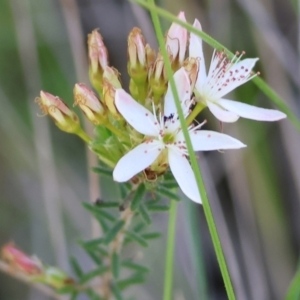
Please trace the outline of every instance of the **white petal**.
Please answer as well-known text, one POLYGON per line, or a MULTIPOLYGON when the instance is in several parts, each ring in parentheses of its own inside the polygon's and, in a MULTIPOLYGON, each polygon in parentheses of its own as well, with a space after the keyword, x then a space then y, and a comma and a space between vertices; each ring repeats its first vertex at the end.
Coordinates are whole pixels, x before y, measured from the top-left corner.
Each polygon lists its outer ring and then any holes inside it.
MULTIPOLYGON (((179 99, 183 105, 190 99, 191 89, 189 78, 186 72, 182 66, 174 75, 174 79, 178 94, 179 98, 179 99)), ((165 96, 164 103, 164 117, 168 117, 172 114, 177 115, 177 111, 170 83, 169 82, 167 92, 165 96)))
POLYGON ((162 150, 161 143, 157 141, 151 142, 146 142, 139 145, 135 148, 129 152, 119 160, 113 172, 113 176, 114 180, 120 182, 124 182, 129 180, 135 175, 142 171, 153 163, 158 156, 162 150))
POLYGON ((241 61, 235 64, 230 68, 229 68, 219 81, 221 84, 219 85, 220 89, 215 95, 215 97, 220 98, 224 96, 239 86, 245 83, 251 79, 251 72, 255 64, 258 60, 258 58, 249 58, 247 59, 241 60, 241 61))
MULTIPOLYGON (((200 60, 199 71, 196 83, 196 89, 200 91, 203 84, 206 80, 206 70, 205 61, 203 53, 202 43, 202 39, 198 36, 192 33, 190 34, 189 55, 190 57, 199 58, 200 60)), ((202 28, 200 23, 196 18, 193 25, 194 29, 195 28, 202 31, 202 28)))
POLYGON ((179 153, 178 153, 171 149, 169 149, 168 154, 170 168, 179 186, 183 192, 185 194, 192 200, 197 203, 202 203, 197 184, 195 178, 194 173, 186 157, 179 153))
POLYGON ((216 118, 223 122, 231 123, 237 121, 239 117, 238 115, 233 112, 229 111, 228 111, 224 109, 218 105, 214 104, 213 102, 207 101, 207 105, 209 109, 216 118))
MULTIPOLYGON (((181 105, 184 115, 187 115, 189 111, 190 103, 191 88, 189 78, 184 68, 180 68, 174 75, 174 79, 178 94, 181 105)), ((164 106, 165 132, 171 133, 175 131, 180 125, 180 124, 173 94, 171 88, 170 83, 169 83, 167 92, 165 96, 164 102, 164 106)))
POLYGON ((117 89, 115 93, 115 104, 119 112, 132 127, 139 132, 145 135, 153 136, 157 136, 159 131, 158 124, 157 126, 157 121, 151 112, 144 107, 133 99, 127 92, 122 89, 117 89))
POLYGON ((228 135, 221 133, 213 131, 201 130, 191 131, 190 134, 191 140, 194 152, 195 151, 205 151, 225 149, 237 149, 242 148, 247 146, 238 140, 228 135))
POLYGON ((241 102, 224 99, 220 99, 219 102, 224 108, 240 116, 240 117, 261 121, 275 121, 280 120, 287 117, 286 116, 286 115, 280 111, 277 110, 261 108, 247 104, 241 102))

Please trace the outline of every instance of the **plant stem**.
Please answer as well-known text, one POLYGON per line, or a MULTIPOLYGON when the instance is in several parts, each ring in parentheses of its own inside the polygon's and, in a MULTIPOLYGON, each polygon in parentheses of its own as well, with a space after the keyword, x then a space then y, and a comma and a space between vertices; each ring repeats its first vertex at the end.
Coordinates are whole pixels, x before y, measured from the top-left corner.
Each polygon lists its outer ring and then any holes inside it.
POLYGON ((223 279, 225 284, 226 291, 229 299, 234 300, 235 298, 234 292, 223 251, 214 220, 213 216, 207 196, 204 184, 202 177, 192 146, 191 141, 185 121, 177 91, 173 77, 171 65, 168 55, 167 51, 164 44, 164 39, 159 20, 158 16, 156 12, 154 0, 148 0, 150 12, 151 14, 154 26, 159 43, 161 52, 163 56, 166 69, 168 75, 169 81, 175 101, 176 106, 181 125, 182 131, 186 142, 191 163, 195 176, 201 197, 206 218, 213 243, 223 279))
POLYGON ((56 292, 51 288, 47 286, 46 285, 31 281, 29 277, 20 272, 16 271, 13 271, 12 267, 8 264, 2 261, 0 261, 0 271, 1 271, 15 278, 16 279, 21 281, 35 288, 45 295, 50 297, 53 299, 61 300, 62 298, 60 295, 56 294, 56 292))
POLYGON ((92 140, 81 128, 80 129, 76 134, 77 135, 83 140, 87 143, 90 143, 92 140))
POLYGON ((203 103, 198 102, 194 109, 193 110, 187 118, 186 121, 187 126, 189 126, 200 112, 206 107, 203 103))
POLYGON ((176 224, 177 206, 177 202, 171 200, 169 215, 168 230, 167 246, 166 250, 165 269, 164 293, 164 295, 163 300, 171 300, 172 298, 172 294, 173 272, 173 267, 175 240, 176 224))
POLYGON ((110 123, 109 122, 105 122, 107 123, 104 123, 104 126, 117 136, 121 138, 125 138, 126 140, 127 136, 126 135, 110 123))

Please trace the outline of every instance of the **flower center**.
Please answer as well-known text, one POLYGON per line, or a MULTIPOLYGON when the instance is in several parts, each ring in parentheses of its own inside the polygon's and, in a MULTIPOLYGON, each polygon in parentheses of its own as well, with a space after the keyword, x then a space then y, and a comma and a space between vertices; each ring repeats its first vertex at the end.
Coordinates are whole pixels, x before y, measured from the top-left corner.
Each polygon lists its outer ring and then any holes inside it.
POLYGON ((175 135, 172 133, 167 133, 163 136, 163 140, 164 144, 173 144, 175 141, 175 135))

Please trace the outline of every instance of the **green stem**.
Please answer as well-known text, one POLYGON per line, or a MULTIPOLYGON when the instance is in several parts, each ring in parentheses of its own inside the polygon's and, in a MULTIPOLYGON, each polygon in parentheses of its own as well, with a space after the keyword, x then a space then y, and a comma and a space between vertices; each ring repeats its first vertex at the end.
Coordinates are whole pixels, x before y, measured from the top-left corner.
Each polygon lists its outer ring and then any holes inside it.
POLYGON ((166 250, 165 271, 164 291, 164 295, 163 300, 171 300, 172 298, 172 292, 173 276, 174 254, 175 240, 176 224, 177 206, 177 202, 172 200, 171 201, 169 214, 168 231, 167 246, 166 250))
MULTIPOLYGON (((220 51, 222 50, 231 58, 235 55, 224 46, 220 43, 204 32, 196 29, 190 24, 186 22, 180 21, 177 17, 165 10, 158 7, 156 7, 154 3, 148 3, 143 0, 130 0, 131 2, 135 2, 151 11, 156 13, 172 22, 177 23, 181 25, 189 31, 199 36, 201 39, 214 48, 220 51)), ((300 133, 300 121, 292 111, 285 103, 281 98, 263 79, 257 76, 252 80, 272 102, 273 101, 278 108, 284 112, 295 127, 300 133)))
POLYGON ((121 138, 122 138, 126 139, 127 137, 126 135, 110 123, 109 122, 105 122, 107 123, 104 123, 104 126, 117 136, 121 138))
POLYGON ((83 140, 87 143, 89 143, 93 140, 80 128, 80 129, 77 133, 76 131, 76 135, 77 135, 83 140))
POLYGON ((197 284, 197 299, 206 300, 208 299, 208 291, 206 273, 206 268, 204 259, 203 254, 203 240, 199 232, 199 210, 196 209, 195 204, 189 200, 186 204, 187 210, 187 217, 189 226, 190 236, 191 236, 190 240, 191 246, 192 260, 194 265, 195 273, 195 277, 197 284))
POLYGON ((298 269, 294 277, 291 282, 286 295, 285 298, 285 300, 299 300, 300 296, 300 273, 299 262, 298 265, 298 269))
POLYGON ((206 107, 203 103, 198 102, 194 109, 193 110, 187 118, 186 121, 187 126, 189 126, 200 112, 206 107))
POLYGON ((174 80, 170 61, 164 43, 164 38, 159 21, 158 16, 155 9, 154 0, 148 0, 151 15, 154 26, 159 43, 161 52, 163 56, 166 69, 168 75, 169 81, 175 101, 176 106, 181 125, 182 131, 186 142, 191 163, 195 176, 202 200, 203 204, 204 211, 206 218, 213 243, 218 261, 221 271, 228 297, 230 300, 234 300, 235 297, 230 277, 220 241, 215 223, 208 199, 206 193, 203 180, 201 174, 194 151, 193 150, 190 138, 178 95, 174 80))

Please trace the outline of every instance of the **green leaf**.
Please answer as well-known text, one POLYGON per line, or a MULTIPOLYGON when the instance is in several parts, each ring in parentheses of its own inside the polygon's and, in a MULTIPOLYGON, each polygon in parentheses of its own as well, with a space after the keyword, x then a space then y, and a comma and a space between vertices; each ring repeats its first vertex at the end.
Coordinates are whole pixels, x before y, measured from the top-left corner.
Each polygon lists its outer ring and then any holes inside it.
POLYGON ((99 248, 95 249, 95 253, 96 251, 98 252, 102 255, 100 256, 109 256, 109 252, 105 249, 102 247, 97 247, 99 248))
POLYGON ((119 207, 120 203, 119 205, 119 202, 107 202, 101 201, 103 202, 100 202, 97 204, 96 205, 97 208, 108 208, 115 207, 119 207))
POLYGON ((146 267, 139 264, 135 263, 131 261, 123 261, 122 264, 123 267, 133 270, 140 272, 144 272, 146 273, 150 271, 149 268, 146 267))
POLYGON ((79 292, 77 291, 73 291, 73 292, 70 297, 70 300, 76 300, 78 295, 79 295, 79 292))
POLYGON ((79 241, 78 243, 85 249, 92 249, 100 244, 104 243, 104 238, 97 238, 99 239, 95 239, 88 241, 79 241))
POLYGON ((145 227, 146 226, 144 222, 141 222, 137 224, 133 229, 133 231, 137 233, 143 230, 145 227))
POLYGON ((123 300, 123 298, 121 292, 119 288, 116 284, 112 284, 111 288, 112 290, 113 295, 115 296, 116 300, 123 300))
POLYGON ((155 191, 159 194, 171 200, 179 201, 182 199, 179 196, 168 189, 161 186, 158 186, 155 191))
POLYGON ((119 254, 118 254, 115 252, 114 252, 111 259, 112 260, 111 264, 112 262, 112 272, 115 279, 117 279, 119 276, 120 263, 119 262, 119 254))
POLYGON ((140 203, 143 199, 145 192, 145 186, 144 184, 140 184, 136 191, 135 191, 131 204, 131 208, 132 210, 136 210, 138 207, 140 203))
POLYGON ((123 290, 132 285, 140 284, 145 282, 145 278, 141 275, 143 274, 138 274, 140 275, 136 275, 127 279, 122 280, 118 281, 118 286, 120 290, 123 290))
POLYGON ((80 284, 83 284, 87 282, 95 277, 99 276, 103 274, 109 270, 109 267, 107 266, 102 266, 98 268, 87 273, 82 276, 80 280, 80 284))
POLYGON ((175 181, 166 181, 168 182, 164 182, 161 184, 159 185, 162 186, 163 188, 170 189, 178 189, 178 183, 175 181))
POLYGON ((105 218, 106 219, 110 221, 115 221, 116 218, 111 214, 103 210, 99 207, 91 204, 89 203, 83 203, 82 206, 96 216, 105 218))
POLYGON ((94 252, 96 251, 93 251, 86 249, 86 252, 94 262, 98 265, 102 265, 102 259, 94 252))
POLYGON ((150 233, 142 234, 142 237, 147 240, 152 239, 160 238, 162 234, 158 232, 154 232, 150 233))
POLYGON ((151 217, 150 216, 145 206, 146 205, 141 204, 139 207, 139 211, 141 215, 141 216, 145 221, 148 225, 152 223, 151 217))
POLYGON ((131 239, 135 241, 139 244, 144 247, 148 247, 148 243, 147 242, 143 237, 136 233, 135 232, 126 230, 125 233, 127 237, 127 238, 131 239))
POLYGON ((96 292, 91 289, 88 289, 90 290, 86 290, 88 291, 86 292, 88 296, 89 296, 91 300, 105 300, 97 294, 96 293, 96 292))
POLYGON ((71 256, 69 260, 71 266, 74 272, 78 278, 82 278, 81 277, 83 274, 83 272, 77 260, 74 256, 71 256))
POLYGON ((109 244, 116 236, 121 229, 122 229, 125 224, 126 223, 122 220, 119 220, 107 233, 105 239, 105 244, 109 244))
POLYGON ((168 211, 170 208, 170 206, 164 205, 149 205, 148 208, 149 211, 168 211))
POLYGON ((97 220, 100 224, 102 229, 105 234, 110 230, 110 227, 107 223, 103 218, 96 218, 97 220))
POLYGON ((94 172, 107 177, 112 178, 112 170, 105 167, 99 166, 95 167, 92 168, 92 169, 94 172))
POLYGON ((65 294, 69 294, 73 293, 74 289, 74 286, 70 285, 68 286, 66 286, 62 288, 56 290, 57 293, 62 295, 65 294))

